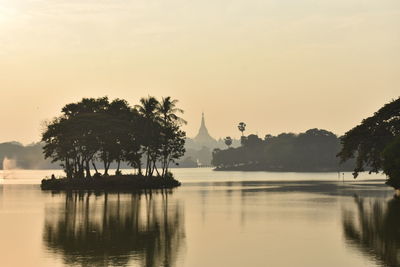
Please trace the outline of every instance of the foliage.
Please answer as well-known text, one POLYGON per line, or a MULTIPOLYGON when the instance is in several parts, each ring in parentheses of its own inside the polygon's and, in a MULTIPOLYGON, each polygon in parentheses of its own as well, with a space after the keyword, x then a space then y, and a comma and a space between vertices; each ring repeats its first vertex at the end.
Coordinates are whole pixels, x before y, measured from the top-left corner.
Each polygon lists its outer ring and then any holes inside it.
POLYGON ((103 175, 107 176, 111 163, 116 161, 117 165, 116 173, 120 174, 120 162, 126 162, 142 174, 141 165, 142 155, 146 155, 146 169, 145 176, 152 176, 154 172, 165 178, 170 163, 180 158, 184 153, 185 132, 180 129, 180 125, 185 122, 175 114, 184 112, 175 107, 177 100, 173 100, 169 97, 163 98, 161 104, 155 97, 141 98, 141 104, 132 108, 125 100, 117 99, 110 102, 107 97, 97 99, 91 98, 84 98, 80 102, 68 104, 62 109, 62 115, 56 118, 48 124, 42 135, 42 140, 45 144, 43 149, 46 158, 51 158, 53 162, 60 162, 66 173, 68 178, 76 178, 91 177, 91 166, 95 171, 97 176, 100 176, 95 162, 102 161, 104 171, 103 175), (161 175, 157 169, 157 163, 161 163, 162 169, 161 175))
POLYGON ((242 134, 243 137, 243 132, 245 131, 246 127, 246 123, 242 122, 241 121, 238 125, 239 132, 240 131, 242 134))
POLYGON ((393 141, 387 145, 383 152, 383 168, 384 173, 388 175, 389 179, 388 178, 387 184, 395 188, 400 188, 400 136, 398 136, 398 137, 393 140, 395 141, 393 141))
POLYGON ((213 157, 212 164, 219 169, 258 170, 283 171, 337 171, 348 168, 352 163, 340 167, 336 154, 340 149, 339 139, 332 133, 325 130, 315 129, 311 129, 303 133, 297 135, 290 133, 283 133, 277 136, 267 135, 264 140, 253 134, 243 138, 242 146, 235 148, 229 148, 225 150, 217 149, 213 151, 213 157))
POLYGON ((233 141, 231 137, 230 136, 226 136, 228 137, 224 138, 224 142, 228 147, 229 148, 232 144, 233 141))
POLYGON ((371 116, 363 120, 360 124, 349 131, 341 138, 341 142, 343 145, 342 149, 338 155, 341 159, 342 162, 352 158, 356 158, 356 166, 354 170, 354 177, 357 177, 358 173, 363 171, 367 168, 369 168, 369 172, 379 172, 383 167, 384 163, 383 152, 387 145, 393 141, 396 137, 400 135, 400 98, 385 105, 371 116))

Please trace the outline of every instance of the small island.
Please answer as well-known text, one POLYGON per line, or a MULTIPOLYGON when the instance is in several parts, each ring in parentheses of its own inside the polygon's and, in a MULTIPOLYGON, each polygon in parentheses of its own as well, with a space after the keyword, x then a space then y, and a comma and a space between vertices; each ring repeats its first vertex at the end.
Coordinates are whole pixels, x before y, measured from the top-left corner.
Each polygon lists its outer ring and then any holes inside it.
POLYGON ((50 178, 42 179, 41 186, 42 190, 97 190, 130 191, 152 189, 170 189, 181 185, 169 170, 169 165, 183 156, 185 152, 185 132, 180 129, 181 125, 187 123, 176 114, 184 112, 175 106, 178 101, 168 96, 159 101, 154 97, 149 97, 140 99, 140 104, 131 107, 126 100, 116 99, 110 102, 107 97, 97 98, 84 98, 80 102, 68 104, 62 108, 62 115, 47 123, 46 128, 42 135, 43 147, 45 158, 51 158, 52 162, 59 162, 65 173, 65 177, 56 178, 53 174, 50 178), (132 174, 122 174, 120 167, 123 162, 132 167, 132 174), (109 174, 111 163, 116 165, 115 174, 109 174))
POLYGON ((82 179, 71 179, 67 178, 55 179, 43 179, 41 185, 42 190, 96 190, 119 191, 138 191, 150 189, 169 189, 180 186, 182 184, 172 177, 166 179, 160 176, 148 177, 141 175, 114 175, 101 177, 96 178, 82 179))

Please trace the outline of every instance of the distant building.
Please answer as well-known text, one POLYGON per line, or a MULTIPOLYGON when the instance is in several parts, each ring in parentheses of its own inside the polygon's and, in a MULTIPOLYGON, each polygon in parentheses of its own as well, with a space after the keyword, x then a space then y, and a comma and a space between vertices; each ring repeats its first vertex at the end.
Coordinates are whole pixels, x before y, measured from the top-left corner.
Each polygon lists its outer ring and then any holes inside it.
POLYGON ((208 132, 208 130, 206 126, 206 123, 204 119, 204 113, 202 113, 201 116, 201 123, 200 127, 199 132, 193 140, 198 143, 208 143, 215 142, 218 141, 213 138, 211 136, 208 132))
MULTIPOLYGON (((201 166, 210 166, 212 158, 212 151, 216 148, 222 149, 226 149, 227 147, 225 144, 223 139, 215 140, 210 134, 206 126, 205 120, 204 113, 202 113, 201 124, 197 135, 193 138, 186 138, 186 142, 185 146, 186 150, 185 156, 180 163, 180 167, 191 167, 192 165, 201 166)), ((236 147, 240 146, 240 141, 233 138, 233 143, 231 147, 236 147)))
POLYGON ((197 135, 193 138, 187 138, 185 146, 186 150, 185 157, 190 158, 195 161, 198 166, 209 166, 211 163, 212 154, 212 150, 215 148, 221 147, 221 143, 220 143, 210 135, 205 122, 204 113, 202 113, 201 124, 197 135))
POLYGON ((202 113, 201 124, 198 133, 194 138, 190 140, 190 145, 192 148, 199 149, 206 147, 212 150, 213 149, 219 146, 218 141, 211 136, 206 126, 205 121, 204 113, 202 113))

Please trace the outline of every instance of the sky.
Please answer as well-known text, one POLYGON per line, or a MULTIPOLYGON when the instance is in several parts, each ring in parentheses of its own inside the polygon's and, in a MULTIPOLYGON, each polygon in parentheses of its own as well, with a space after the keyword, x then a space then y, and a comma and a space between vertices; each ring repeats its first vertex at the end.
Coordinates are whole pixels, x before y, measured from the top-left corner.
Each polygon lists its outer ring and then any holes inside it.
POLYGON ((282 132, 301 132, 311 128, 326 129, 340 135, 355 126, 382 106, 400 95, 400 1, 395 0, 133 0, 0 0, 0 142, 16 140, 26 144, 38 141, 45 121, 59 115, 62 107, 68 103, 78 101, 83 97, 95 97, 124 98, 133 105, 145 96, 171 96, 179 100, 179 106, 186 111, 183 117, 189 122, 184 128, 190 138, 197 134, 203 111, 211 135, 217 138, 227 136, 240 137, 237 124, 242 121, 247 124, 246 134, 278 134, 282 132))

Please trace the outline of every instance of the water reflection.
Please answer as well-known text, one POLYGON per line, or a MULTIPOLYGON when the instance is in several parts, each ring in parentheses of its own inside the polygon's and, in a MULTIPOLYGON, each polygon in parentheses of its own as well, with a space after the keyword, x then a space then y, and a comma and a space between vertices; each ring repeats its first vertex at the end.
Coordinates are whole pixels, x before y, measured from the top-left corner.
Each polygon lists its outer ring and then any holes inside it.
POLYGON ((356 211, 345 210, 343 218, 343 228, 346 241, 355 246, 364 254, 374 257, 380 263, 386 266, 400 266, 400 199, 394 198, 388 201, 384 200, 372 200, 355 197, 356 211))
POLYGON ((44 231, 43 236, 44 242, 51 253, 62 255, 65 265, 98 266, 124 266, 133 264, 140 266, 174 266, 184 239, 184 228, 183 209, 178 201, 171 201, 169 193, 164 192, 156 194, 111 194, 95 195, 88 193, 68 193, 62 196, 65 202, 55 207, 46 209, 44 231))

